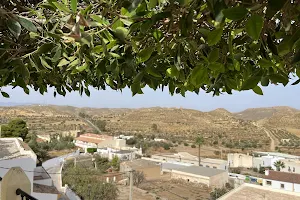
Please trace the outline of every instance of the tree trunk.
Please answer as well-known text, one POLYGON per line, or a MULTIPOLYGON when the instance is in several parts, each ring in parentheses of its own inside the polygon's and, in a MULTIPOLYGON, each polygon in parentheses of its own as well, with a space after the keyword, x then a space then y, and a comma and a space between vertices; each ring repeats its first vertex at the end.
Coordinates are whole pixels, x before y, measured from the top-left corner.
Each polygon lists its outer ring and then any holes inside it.
POLYGON ((199 167, 200 165, 200 160, 201 162, 200 157, 200 143, 198 146, 198 155, 199 167))

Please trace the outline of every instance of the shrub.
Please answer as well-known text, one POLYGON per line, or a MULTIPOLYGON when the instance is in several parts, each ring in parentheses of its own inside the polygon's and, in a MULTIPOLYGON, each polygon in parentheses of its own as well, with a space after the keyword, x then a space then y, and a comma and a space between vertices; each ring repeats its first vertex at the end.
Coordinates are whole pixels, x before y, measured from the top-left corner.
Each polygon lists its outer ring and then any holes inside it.
POLYGON ((191 148, 196 148, 196 146, 197 145, 193 144, 192 143, 191 148))
POLYGON ((169 150, 170 149, 170 145, 167 143, 165 143, 164 142, 163 147, 165 150, 169 150))
POLYGON ((185 146, 189 146, 189 144, 185 142, 184 145, 185 146))
POLYGON ((253 170, 254 172, 258 172, 258 168, 254 167, 253 170))
POLYGON ((231 171, 233 173, 240 174, 241 173, 241 169, 239 168, 232 168, 231 171))
POLYGON ((97 152, 97 148, 87 148, 87 152, 90 153, 92 153, 97 152))

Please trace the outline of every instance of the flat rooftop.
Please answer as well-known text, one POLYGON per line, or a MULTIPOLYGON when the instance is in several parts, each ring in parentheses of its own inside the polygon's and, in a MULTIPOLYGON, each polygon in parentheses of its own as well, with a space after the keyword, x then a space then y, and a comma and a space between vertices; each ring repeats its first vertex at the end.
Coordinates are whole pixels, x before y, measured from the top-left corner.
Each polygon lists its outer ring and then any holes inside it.
POLYGON ((281 157, 289 159, 300 159, 300 156, 298 156, 287 154, 276 152, 254 152, 257 154, 267 156, 267 155, 281 157))
POLYGON ((219 200, 247 200, 251 199, 260 200, 300 200, 300 194, 295 192, 291 192, 283 190, 275 189, 270 188, 257 185, 249 184, 246 184, 246 183, 235 189, 226 194, 218 199, 219 200))
POLYGON ((28 145, 23 145, 26 144, 16 138, 0 138, 0 160, 4 160, 9 159, 21 157, 31 157, 27 154, 22 154, 20 148, 23 148, 25 150, 31 150, 29 146, 28 148, 28 145))
POLYGON ((160 164, 155 163, 157 162, 151 161, 150 161, 142 159, 136 159, 138 160, 128 161, 122 163, 120 164, 124 164, 134 169, 142 168, 146 168, 151 167, 160 166, 160 164))
POLYGON ((174 170, 174 172, 177 171, 191 174, 203 176, 210 177, 214 176, 221 173, 227 172, 228 171, 217 169, 204 167, 198 166, 188 166, 186 167, 174 170))

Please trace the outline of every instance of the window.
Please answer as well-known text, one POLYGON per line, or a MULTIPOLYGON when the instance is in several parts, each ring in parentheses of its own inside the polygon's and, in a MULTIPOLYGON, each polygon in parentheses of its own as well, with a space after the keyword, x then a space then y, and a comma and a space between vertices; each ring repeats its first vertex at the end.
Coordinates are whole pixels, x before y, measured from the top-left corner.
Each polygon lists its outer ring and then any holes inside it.
POLYGON ((291 169, 289 165, 288 170, 290 173, 291 171, 291 169))
POLYGON ((295 172, 295 167, 293 167, 293 172, 295 172))
POLYGON ((267 186, 268 185, 272 185, 272 182, 270 181, 266 181, 267 186))
POLYGON ((280 185, 281 189, 284 189, 284 184, 282 184, 280 185))

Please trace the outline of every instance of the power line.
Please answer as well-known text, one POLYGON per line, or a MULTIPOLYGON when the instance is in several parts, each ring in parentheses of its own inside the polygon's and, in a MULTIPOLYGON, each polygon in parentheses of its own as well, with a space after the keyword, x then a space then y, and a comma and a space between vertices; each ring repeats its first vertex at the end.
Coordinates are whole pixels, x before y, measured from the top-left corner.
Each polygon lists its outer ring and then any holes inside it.
MULTIPOLYGON (((21 169, 25 172, 38 173, 45 174, 60 175, 85 175, 96 176, 94 175, 105 177, 111 177, 119 175, 125 174, 128 172, 124 172, 113 174, 105 175, 89 174, 84 174, 78 173, 74 174, 70 173, 50 173, 46 171, 47 172, 39 172, 27 170, 21 169)), ((0 169, 4 169, 9 170, 13 167, 0 167, 0 169)))

